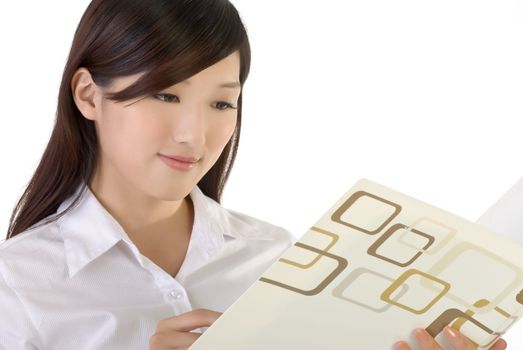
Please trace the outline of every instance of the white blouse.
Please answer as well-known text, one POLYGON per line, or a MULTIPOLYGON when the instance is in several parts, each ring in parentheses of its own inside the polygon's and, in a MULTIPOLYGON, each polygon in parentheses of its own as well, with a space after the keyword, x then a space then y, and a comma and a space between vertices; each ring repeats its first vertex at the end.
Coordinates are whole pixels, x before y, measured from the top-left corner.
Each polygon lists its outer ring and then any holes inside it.
MULTIPOLYGON (((223 312, 265 272, 297 239, 289 232, 282 228, 226 208, 205 195, 197 186, 190 193, 194 208, 194 221, 187 254, 175 279, 140 252, 116 220, 110 215, 86 186, 78 205, 58 220, 39 227, 33 227, 0 244, 0 349, 10 350, 25 349, 67 350, 122 349, 149 350, 149 339, 155 332, 158 321, 198 308, 204 308, 223 312)), ((57 212, 64 210, 72 201, 74 194, 62 203, 57 212)))

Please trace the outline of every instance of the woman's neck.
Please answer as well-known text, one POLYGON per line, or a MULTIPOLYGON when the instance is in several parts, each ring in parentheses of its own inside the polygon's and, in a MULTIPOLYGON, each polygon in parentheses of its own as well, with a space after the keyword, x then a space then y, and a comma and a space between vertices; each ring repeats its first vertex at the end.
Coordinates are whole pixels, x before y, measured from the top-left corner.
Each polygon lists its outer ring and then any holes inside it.
POLYGON ((161 235, 161 231, 173 232, 180 228, 183 232, 188 225, 192 228, 193 210, 189 196, 175 201, 168 201, 162 200, 152 197, 121 180, 112 182, 107 180, 101 181, 100 177, 95 176, 89 187, 97 199, 122 227, 131 239, 143 236, 161 235))

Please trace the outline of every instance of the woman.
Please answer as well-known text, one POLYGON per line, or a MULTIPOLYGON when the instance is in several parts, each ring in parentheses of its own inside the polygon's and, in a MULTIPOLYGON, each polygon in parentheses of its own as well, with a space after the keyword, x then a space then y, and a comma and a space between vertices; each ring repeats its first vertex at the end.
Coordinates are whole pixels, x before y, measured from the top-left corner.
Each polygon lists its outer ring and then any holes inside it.
MULTIPOLYGON (((93 0, 83 15, 75 35, 60 87, 56 122, 50 140, 34 175, 13 212, 6 241, 0 247, 0 299, 3 305, 0 320, 0 349, 187 349, 199 336, 195 329, 210 326, 294 241, 293 236, 284 229, 220 206, 220 197, 234 161, 240 135, 242 92, 250 68, 250 48, 246 31, 234 6, 226 0, 93 0)), ((423 349, 438 349, 430 338, 423 349)))

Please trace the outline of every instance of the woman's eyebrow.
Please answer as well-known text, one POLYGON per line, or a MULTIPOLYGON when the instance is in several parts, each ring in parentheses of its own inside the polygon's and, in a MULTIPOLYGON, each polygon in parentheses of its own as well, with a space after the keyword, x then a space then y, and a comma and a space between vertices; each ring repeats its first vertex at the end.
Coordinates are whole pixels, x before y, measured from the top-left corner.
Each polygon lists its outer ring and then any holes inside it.
MULTIPOLYGON (((233 82, 228 82, 222 83, 217 86, 219 88, 234 88, 241 87, 241 86, 240 82, 236 81, 231 81, 233 82)), ((180 82, 187 85, 191 85, 190 81, 186 80, 180 82)))
POLYGON ((234 88, 241 87, 241 86, 240 82, 226 82, 228 83, 223 83, 218 86, 220 88, 234 88))

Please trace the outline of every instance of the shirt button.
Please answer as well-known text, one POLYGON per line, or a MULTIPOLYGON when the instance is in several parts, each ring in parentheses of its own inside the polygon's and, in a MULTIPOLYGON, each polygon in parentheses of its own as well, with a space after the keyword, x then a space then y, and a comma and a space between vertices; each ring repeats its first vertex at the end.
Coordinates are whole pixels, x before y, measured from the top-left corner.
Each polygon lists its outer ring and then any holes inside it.
POLYGON ((182 293, 178 292, 180 291, 175 290, 171 290, 169 293, 170 296, 175 299, 181 299, 182 297, 182 293))

